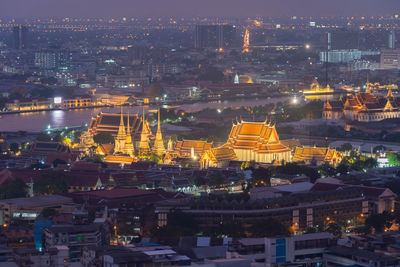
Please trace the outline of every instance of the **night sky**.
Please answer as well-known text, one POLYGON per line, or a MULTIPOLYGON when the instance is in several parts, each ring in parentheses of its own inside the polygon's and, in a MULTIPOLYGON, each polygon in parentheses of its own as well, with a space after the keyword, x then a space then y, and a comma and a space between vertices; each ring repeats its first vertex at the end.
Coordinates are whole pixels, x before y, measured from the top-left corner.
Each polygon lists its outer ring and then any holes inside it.
POLYGON ((317 15, 385 15, 389 14, 400 13, 400 0, 0 0, 0 17, 37 17, 37 16, 48 17, 52 16, 59 17, 109 17, 162 16, 251 16, 258 15, 262 16, 317 15))

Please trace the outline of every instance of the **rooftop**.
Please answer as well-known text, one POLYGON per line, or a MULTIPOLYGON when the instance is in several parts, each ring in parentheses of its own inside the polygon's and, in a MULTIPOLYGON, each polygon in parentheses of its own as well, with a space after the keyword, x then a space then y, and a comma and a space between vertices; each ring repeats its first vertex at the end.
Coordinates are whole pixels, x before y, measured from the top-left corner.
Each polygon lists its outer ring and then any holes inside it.
POLYGON ((48 196, 38 196, 27 198, 17 198, 1 200, 0 204, 6 204, 20 206, 29 206, 42 205, 46 205, 47 203, 62 202, 72 202, 72 199, 70 198, 58 195, 50 195, 48 196))

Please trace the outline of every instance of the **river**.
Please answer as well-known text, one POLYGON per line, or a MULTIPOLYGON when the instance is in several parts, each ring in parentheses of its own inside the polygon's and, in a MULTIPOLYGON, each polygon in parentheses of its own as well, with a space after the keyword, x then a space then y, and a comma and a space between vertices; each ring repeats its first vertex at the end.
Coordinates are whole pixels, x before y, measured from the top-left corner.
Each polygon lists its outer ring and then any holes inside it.
MULTIPOLYGON (((58 128, 74 126, 78 126, 89 123, 90 119, 101 112, 108 113, 116 113, 120 111, 120 108, 105 108, 65 110, 60 110, 37 112, 13 114, 4 115, 0 120, 0 132, 4 131, 11 132, 17 131, 38 132, 45 129, 50 125, 51 128, 58 128)), ((280 102, 287 100, 287 97, 279 97, 275 98, 265 98, 226 100, 207 102, 200 102, 180 105, 179 109, 189 112, 199 111, 208 108, 216 109, 220 108, 223 109, 228 107, 233 108, 244 106, 250 107, 280 102)), ((140 112, 141 108, 140 106, 134 106, 129 108, 130 113, 140 112)), ((124 111, 127 112, 127 107, 124 107, 124 111)))

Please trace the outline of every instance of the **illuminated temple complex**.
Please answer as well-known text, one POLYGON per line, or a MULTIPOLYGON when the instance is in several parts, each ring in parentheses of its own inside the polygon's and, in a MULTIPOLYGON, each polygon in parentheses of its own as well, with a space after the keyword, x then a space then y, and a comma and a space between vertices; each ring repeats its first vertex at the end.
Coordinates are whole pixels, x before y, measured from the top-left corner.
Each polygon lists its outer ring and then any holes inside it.
MULTIPOLYGON (((121 114, 111 114, 101 113, 96 117, 92 119, 88 128, 88 131, 81 136, 81 147, 87 150, 91 147, 96 145, 93 139, 94 136, 100 133, 110 133, 115 139, 114 145, 110 144, 106 144, 97 146, 97 153, 103 155, 107 155, 105 160, 109 162, 126 162, 131 161, 135 156, 135 151, 139 152, 138 155, 146 154, 147 155, 151 153, 150 142, 153 138, 152 132, 148 122, 145 118, 144 114, 141 116, 136 115, 124 114, 121 109, 121 114)), ((155 150, 157 155, 161 155, 164 153, 163 148, 163 143, 160 124, 160 120, 159 123, 157 136, 158 138, 155 143, 157 146, 155 150)))
POLYGON ((354 95, 342 97, 337 101, 327 101, 324 106, 323 111, 323 117, 326 119, 334 119, 338 120, 343 119, 347 121, 357 121, 364 122, 379 121, 392 118, 400 118, 400 98, 393 95, 392 91, 389 88, 387 95, 383 97, 372 93, 367 88, 366 92, 359 92, 354 95))
POLYGON ((198 162, 201 168, 217 167, 222 168, 228 167, 230 162, 235 161, 240 161, 244 162, 253 161, 259 163, 276 164, 280 164, 294 161, 299 163, 319 165, 325 163, 335 166, 340 163, 343 157, 342 153, 330 148, 310 147, 303 147, 297 142, 294 148, 287 145, 289 142, 280 141, 278 134, 274 125, 267 121, 261 122, 247 122, 242 120, 233 124, 231 131, 225 144, 214 148, 214 144, 203 140, 187 140, 177 141, 174 148, 170 139, 168 150, 164 159, 164 164, 175 164, 181 159, 190 159, 194 162, 198 162))
POLYGON ((275 126, 266 121, 262 122, 247 122, 241 121, 233 124, 229 137, 226 143, 223 147, 232 149, 236 155, 239 161, 251 161, 253 160, 257 162, 266 163, 280 162, 284 161, 286 162, 291 160, 291 150, 280 142, 275 126))
POLYGON ((303 94, 307 95, 308 94, 317 94, 328 93, 332 93, 335 91, 329 85, 329 84, 325 87, 323 87, 319 84, 317 80, 314 80, 311 84, 309 89, 305 89, 303 90, 303 94))
MULTIPOLYGON (((120 114, 105 113, 101 113, 95 117, 91 119, 88 130, 88 133, 94 136, 99 133, 109 133, 116 138, 119 128, 120 128, 121 116, 120 114)), ((129 119, 129 124, 131 133, 134 140, 139 140, 140 135, 142 126, 142 117, 137 114, 130 115, 128 114, 123 114, 122 119, 123 117, 123 123, 127 129, 128 125, 128 117, 129 119)))
POLYGON ((343 158, 343 154, 335 149, 332 149, 328 147, 297 147, 292 158, 292 162, 303 162, 306 164, 316 165, 320 165, 326 162, 335 167, 341 162, 343 158))

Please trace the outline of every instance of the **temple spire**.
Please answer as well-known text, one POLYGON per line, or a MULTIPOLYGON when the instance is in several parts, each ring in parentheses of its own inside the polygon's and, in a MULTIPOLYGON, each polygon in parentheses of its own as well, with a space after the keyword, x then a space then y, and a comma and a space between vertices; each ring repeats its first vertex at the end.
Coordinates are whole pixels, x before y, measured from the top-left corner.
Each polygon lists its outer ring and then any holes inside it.
POLYGON ((388 93, 386 97, 386 98, 390 99, 394 98, 394 95, 393 95, 391 87, 388 88, 388 93))
POLYGON ((124 124, 123 113, 122 104, 121 107, 121 114, 120 123, 117 135, 115 139, 114 153, 124 153, 124 149, 126 140, 126 133, 124 124))
POLYGON ((148 126, 147 122, 145 119, 145 110, 143 105, 142 127, 141 136, 139 145, 139 149, 140 155, 145 155, 149 154, 151 150, 150 151, 149 138, 149 134, 150 134, 147 128, 148 126))
POLYGON ((163 140, 162 135, 161 128, 160 109, 158 109, 158 121, 156 137, 154 144, 153 151, 156 155, 161 156, 165 153, 165 149, 163 140))
POLYGON ((125 143, 124 152, 132 157, 134 157, 134 148, 132 140, 130 125, 130 115, 128 110, 127 124, 126 139, 125 143))

